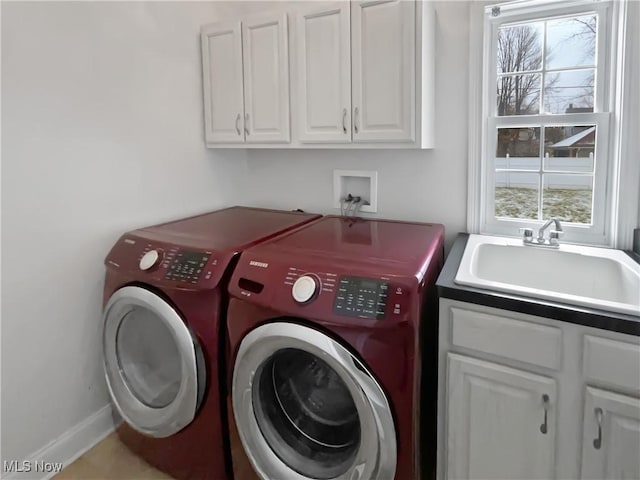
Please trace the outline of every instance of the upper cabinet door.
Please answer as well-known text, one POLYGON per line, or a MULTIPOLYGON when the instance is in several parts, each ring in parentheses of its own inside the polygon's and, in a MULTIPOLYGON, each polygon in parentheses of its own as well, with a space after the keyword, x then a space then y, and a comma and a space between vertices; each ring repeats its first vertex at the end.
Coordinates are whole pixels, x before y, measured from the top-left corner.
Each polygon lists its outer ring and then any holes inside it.
POLYGON ((415 140, 415 15, 416 5, 414 1, 391 0, 363 0, 352 2, 352 88, 353 142, 411 142, 415 140))
POLYGON ((283 14, 262 16, 244 21, 242 27, 244 68, 245 130, 247 143, 290 143, 289 80, 287 16, 283 14))
POLYGON ((447 478, 459 480, 468 479, 505 479, 515 480, 546 479, 550 480, 556 477, 554 464, 556 429, 556 385, 553 379, 481 360, 449 353, 448 358, 447 410, 447 444, 443 446, 447 454, 447 478))
POLYGON ((243 100, 243 80, 242 59, 241 22, 225 22, 203 27, 201 33, 203 64, 204 111, 205 117, 205 135, 207 143, 244 143, 243 119, 244 115, 243 100))
POLYGON ((295 43, 297 49, 295 78, 297 93, 299 140, 304 143, 340 143, 351 142, 351 93, 350 6, 349 2, 337 2, 313 7, 297 14, 295 43))
POLYGON ((582 466, 581 479, 598 479, 627 480, 640 478, 640 399, 590 387, 586 391, 583 431, 582 466))

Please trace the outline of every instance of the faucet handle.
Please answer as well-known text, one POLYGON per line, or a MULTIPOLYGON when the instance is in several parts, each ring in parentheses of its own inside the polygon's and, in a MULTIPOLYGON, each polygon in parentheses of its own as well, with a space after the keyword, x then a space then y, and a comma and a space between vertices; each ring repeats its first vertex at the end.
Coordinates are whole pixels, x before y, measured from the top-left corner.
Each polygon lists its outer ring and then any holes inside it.
POLYGON ((559 245, 559 239, 564 233, 563 231, 555 230, 551 230, 549 233, 549 243, 552 245, 559 245))
POLYGON ((532 242, 533 240, 533 233, 534 233, 532 228, 520 228, 520 233, 522 233, 523 238, 523 242, 528 243, 532 242))

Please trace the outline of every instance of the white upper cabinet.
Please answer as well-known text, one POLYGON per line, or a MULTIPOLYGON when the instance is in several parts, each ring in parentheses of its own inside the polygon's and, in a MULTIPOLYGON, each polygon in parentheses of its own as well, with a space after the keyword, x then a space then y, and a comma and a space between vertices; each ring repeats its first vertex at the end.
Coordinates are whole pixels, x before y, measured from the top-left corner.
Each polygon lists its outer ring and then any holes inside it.
POLYGON ((555 479, 554 460, 556 429, 556 385, 553 379, 469 357, 452 354, 448 354, 448 413, 447 470, 449 479, 508 479, 512 480, 555 479))
POLYGON ((245 119, 244 117, 246 143, 285 143, 290 142, 289 73, 287 19, 286 13, 281 15, 268 15, 254 18, 244 21, 242 27, 244 79, 245 119))
POLYGON ((289 79, 287 14, 272 14, 235 22, 221 22, 201 28, 203 71, 205 136, 208 146, 228 145, 248 143, 288 143, 290 139, 289 79))
POLYGON ((207 143, 244 143, 244 133, 242 120, 244 115, 243 96, 243 80, 241 22, 224 22, 202 28, 201 40, 202 46, 205 113, 205 135, 207 143))
POLYGON ((415 93, 416 3, 398 0, 381 1, 377 0, 352 1, 352 14, 351 23, 352 43, 353 141, 358 142, 402 141, 411 142, 415 141, 415 93))
POLYGON ((587 387, 586 393, 584 417, 581 479, 635 480, 640 478, 640 399, 595 388, 587 387))
POLYGON ((344 1, 328 4, 315 5, 297 13, 295 43, 297 57, 296 68, 297 96, 299 140, 303 143, 340 143, 351 142, 351 79, 350 36, 350 4, 344 1))
POLYGON ((236 22, 223 22, 202 28, 202 41, 206 139, 209 147, 280 148, 432 148, 434 144, 434 69, 435 15, 432 2, 417 0, 337 0, 300 2, 264 2, 268 7, 261 16, 239 17, 236 22))

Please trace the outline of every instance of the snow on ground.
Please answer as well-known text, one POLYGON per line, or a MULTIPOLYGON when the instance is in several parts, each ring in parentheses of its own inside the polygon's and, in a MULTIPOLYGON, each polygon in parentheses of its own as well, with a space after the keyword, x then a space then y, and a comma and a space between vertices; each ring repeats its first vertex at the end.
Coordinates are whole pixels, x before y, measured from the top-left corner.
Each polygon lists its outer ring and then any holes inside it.
MULTIPOLYGON (((554 217, 566 222, 587 224, 591 222, 592 190, 564 189, 546 189, 543 193, 543 219, 554 217)), ((495 212, 496 217, 520 218, 537 220, 538 200, 538 189, 507 187, 496 187, 495 212)))

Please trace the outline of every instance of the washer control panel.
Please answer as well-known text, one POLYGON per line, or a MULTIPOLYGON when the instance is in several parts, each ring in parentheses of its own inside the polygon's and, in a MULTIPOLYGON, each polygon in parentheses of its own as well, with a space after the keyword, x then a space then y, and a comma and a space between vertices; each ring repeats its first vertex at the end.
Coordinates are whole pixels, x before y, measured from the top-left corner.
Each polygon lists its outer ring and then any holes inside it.
POLYGON ((205 253, 185 250, 178 250, 173 257, 167 268, 164 278, 168 280, 173 280, 195 284, 197 283, 209 259, 210 255, 205 253))
POLYGON ((338 290, 335 296, 333 310, 337 314, 354 317, 370 319, 384 319, 388 296, 389 282, 384 280, 352 276, 341 276, 338 282, 338 290))

